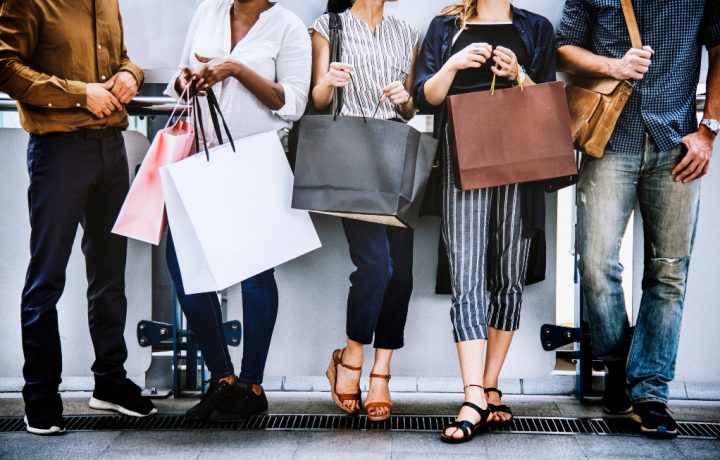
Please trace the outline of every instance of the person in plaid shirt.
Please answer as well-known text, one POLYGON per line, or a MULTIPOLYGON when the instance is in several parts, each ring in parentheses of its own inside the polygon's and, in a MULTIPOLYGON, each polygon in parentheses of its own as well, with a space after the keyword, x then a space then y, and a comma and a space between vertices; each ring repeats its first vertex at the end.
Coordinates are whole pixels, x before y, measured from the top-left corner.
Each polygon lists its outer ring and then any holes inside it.
POLYGON ((594 354, 605 361, 608 371, 603 407, 610 413, 631 413, 646 435, 668 439, 677 435, 677 426, 667 409, 668 384, 673 380, 690 259, 698 215, 700 195, 700 178, 708 173, 720 115, 720 2, 713 0, 688 0, 681 2, 658 0, 633 0, 644 49, 633 49, 620 0, 567 0, 557 38, 559 67, 571 74, 636 81, 635 90, 620 118, 603 158, 584 157, 581 167, 577 196, 578 212, 577 245, 586 309, 591 330, 594 354), (628 322, 621 283, 622 267, 619 262, 620 243, 637 200, 640 205, 644 222, 645 258, 642 299, 634 333, 628 322), (710 60, 705 113, 699 129, 696 116, 696 93, 700 75, 703 45, 709 50, 710 60))

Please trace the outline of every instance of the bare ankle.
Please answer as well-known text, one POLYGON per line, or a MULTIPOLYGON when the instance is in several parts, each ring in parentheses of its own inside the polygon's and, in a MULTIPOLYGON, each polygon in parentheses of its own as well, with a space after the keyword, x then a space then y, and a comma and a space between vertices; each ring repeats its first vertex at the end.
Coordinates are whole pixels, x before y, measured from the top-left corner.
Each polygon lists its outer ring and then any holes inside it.
POLYGON ((261 385, 257 384, 253 384, 252 386, 252 390, 254 394, 258 396, 261 395, 263 390, 261 385))
POLYGON ((231 385, 235 385, 237 383, 237 379, 236 376, 231 374, 231 375, 225 377, 220 379, 220 382, 225 382, 231 385))

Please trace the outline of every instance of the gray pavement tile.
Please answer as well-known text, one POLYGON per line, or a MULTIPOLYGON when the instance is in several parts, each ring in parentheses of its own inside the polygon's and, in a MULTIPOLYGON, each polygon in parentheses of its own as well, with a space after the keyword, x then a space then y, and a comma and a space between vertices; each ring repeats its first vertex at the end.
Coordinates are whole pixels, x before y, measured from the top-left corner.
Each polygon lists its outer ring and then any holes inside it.
POLYGON ((463 455, 470 458, 488 458, 488 453, 485 445, 483 441, 484 434, 479 434, 472 440, 466 443, 455 445, 446 444, 440 441, 439 436, 440 433, 428 433, 396 432, 391 434, 393 459, 397 454, 404 453, 421 453, 438 456, 445 454, 452 454, 463 455))
POLYGON ((575 417, 594 418, 607 416, 602 409, 602 403, 600 398, 592 398, 583 403, 581 403, 573 397, 568 397, 561 400, 556 400, 555 403, 563 417, 575 417))
POLYGON ((74 460, 95 458, 112 444, 118 433, 114 432, 97 432, 93 433, 70 433, 60 436, 46 437, 38 436, 27 433, 6 433, 0 434, 0 459, 32 459, 36 458, 49 459, 58 459, 67 460, 70 456, 74 460))
POLYGON ((298 447, 298 452, 304 451, 327 452, 360 453, 368 454, 368 452, 377 453, 390 453, 392 445, 391 434, 388 432, 382 432, 364 431, 360 432, 352 431, 336 431, 334 432, 308 432, 302 433, 298 447))
POLYGON ((685 381, 676 380, 670 382, 668 386, 669 394, 670 399, 681 400, 689 399, 688 398, 685 381))
POLYGON ((150 451, 174 451, 197 450, 219 446, 236 445, 245 433, 234 431, 193 431, 186 430, 182 431, 125 431, 115 438, 108 450, 131 451, 140 446, 146 447, 150 451))
POLYGON ((420 377, 418 379, 418 392, 441 393, 462 393, 463 386, 462 381, 459 377, 455 378, 420 377))
POLYGON ((699 460, 704 459, 712 459, 717 460, 720 456, 720 441, 714 440, 682 439, 677 439, 673 442, 686 458, 699 460))
POLYGON ((475 453, 474 452, 470 458, 467 454, 458 454, 450 452, 441 453, 437 452, 433 453, 423 452, 392 452, 392 460, 453 460, 458 459, 483 460, 489 458, 475 453))
POLYGON ((256 460, 261 459, 284 460, 293 460, 295 454, 295 450, 258 449, 244 449, 240 448, 232 451, 226 450, 208 451, 202 450, 197 458, 199 460, 256 460))
POLYGON ((546 378, 536 379, 522 379, 522 386, 523 394, 528 395, 571 395, 575 390, 576 381, 575 376, 565 375, 559 375, 546 378))
POLYGON ((529 400, 526 398, 511 395, 503 398, 503 402, 511 407, 514 415, 523 416, 550 417, 558 417, 563 415, 555 402, 551 400, 544 401, 540 399, 533 400, 529 400))
POLYGON ((150 450, 143 450, 139 448, 131 450, 113 450, 105 451, 96 458, 99 460, 149 460, 153 459, 158 460, 193 460, 197 459, 200 452, 196 450, 189 450, 179 451, 175 450, 169 451, 163 451, 159 452, 150 450))
POLYGON ((715 402, 695 401, 671 401, 668 406, 673 411, 674 417, 678 420, 693 421, 716 422, 720 422, 720 401, 715 402))
POLYGON ((674 440, 656 440, 639 436, 605 436, 583 435, 574 435, 586 456, 593 459, 600 458, 631 459, 643 458, 684 459, 684 455, 674 440))
POLYGON ((410 393, 417 392, 417 378, 413 377, 395 377, 391 379, 389 386, 391 392, 403 392, 410 393))
POLYGON ((281 376, 279 377, 264 377, 262 386, 265 391, 281 391, 283 386, 284 379, 285 378, 281 376))
POLYGON ((294 460, 368 460, 370 457, 373 460, 392 460, 392 455, 388 452, 376 452, 372 450, 371 446, 368 446, 368 451, 364 452, 325 451, 307 450, 301 450, 295 453, 294 460))
POLYGON ((554 459, 561 458, 566 459, 587 458, 585 454, 573 435, 545 435, 523 434, 514 435, 490 433, 482 436, 489 457, 494 458, 498 457, 511 458, 525 457, 554 459))
POLYGON ((720 382, 687 382, 686 385, 687 394, 689 399, 710 400, 720 400, 720 382))

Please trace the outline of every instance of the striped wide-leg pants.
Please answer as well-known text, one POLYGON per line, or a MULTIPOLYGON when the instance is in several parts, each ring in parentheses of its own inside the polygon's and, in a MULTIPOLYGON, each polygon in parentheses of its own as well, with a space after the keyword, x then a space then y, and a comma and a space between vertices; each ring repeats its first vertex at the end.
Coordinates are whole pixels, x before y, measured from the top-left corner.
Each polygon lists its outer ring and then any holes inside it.
POLYGON ((520 185, 511 185, 463 192, 456 184, 455 164, 445 134, 444 145, 443 213, 442 232, 449 259, 452 287, 451 319, 456 342, 486 339, 488 326, 502 331, 516 331, 519 327, 522 298, 526 277, 530 239, 522 236, 520 185))

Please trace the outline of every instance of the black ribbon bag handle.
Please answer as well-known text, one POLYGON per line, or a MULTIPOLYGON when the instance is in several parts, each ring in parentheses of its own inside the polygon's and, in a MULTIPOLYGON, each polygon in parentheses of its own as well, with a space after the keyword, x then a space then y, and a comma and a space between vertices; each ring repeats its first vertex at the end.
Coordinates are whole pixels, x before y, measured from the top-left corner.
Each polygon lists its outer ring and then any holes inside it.
MULTIPOLYGON (((220 145, 224 144, 220 122, 221 120, 223 127, 233 151, 236 151, 234 142, 228 126, 220 108, 217 98, 210 87, 205 92, 211 118, 214 130, 220 145)), ((203 124, 202 113, 200 106, 200 97, 197 90, 195 82, 193 80, 191 89, 193 104, 193 117, 195 125, 195 139, 196 151, 200 152, 199 133, 202 133, 203 145, 207 160, 210 161, 210 156, 203 124)))

